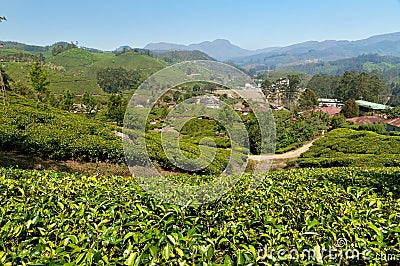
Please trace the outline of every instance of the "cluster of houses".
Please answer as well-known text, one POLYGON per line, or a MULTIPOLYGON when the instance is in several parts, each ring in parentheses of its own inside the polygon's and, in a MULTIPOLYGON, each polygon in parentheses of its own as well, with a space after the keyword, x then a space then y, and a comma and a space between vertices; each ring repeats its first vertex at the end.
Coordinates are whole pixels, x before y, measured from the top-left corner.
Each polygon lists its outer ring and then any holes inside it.
MULTIPOLYGON (((381 112, 389 107, 385 105, 362 100, 354 101, 358 104, 361 116, 347 119, 348 122, 352 122, 356 124, 387 124, 387 131, 396 131, 400 132, 400 118, 394 119, 387 119, 381 112)), ((320 111, 328 114, 332 117, 336 114, 340 113, 344 103, 337 99, 323 98, 318 98, 318 107, 313 110, 317 112, 320 111)), ((218 96, 198 96, 194 103, 198 104, 202 103, 205 107, 215 109, 220 108, 219 100, 218 96)), ((280 91, 278 89, 277 97, 269 97, 269 107, 273 110, 280 110, 285 109, 285 106, 280 103, 279 98, 280 91), (278 101, 273 101, 274 99, 278 99, 278 101)), ((251 108, 240 103, 238 103, 233 106, 235 110, 239 112, 243 115, 247 115, 252 112, 251 108)), ((250 84, 245 84, 244 91, 251 91, 255 88, 250 84)), ((285 82, 290 82, 286 79, 282 79, 276 86, 278 87, 286 85, 285 82)), ((166 103, 169 108, 173 108, 177 103, 172 101, 166 103)), ((225 90, 215 94, 220 94, 222 93, 228 95, 227 90, 225 90)), ((162 99, 157 103, 160 106, 165 103, 162 99)), ((233 94, 227 97, 233 98, 233 94)), ((152 123, 156 123, 158 121, 152 121, 152 123)))
MULTIPOLYGON (((359 125, 366 124, 387 124, 387 131, 396 131, 400 132, 400 118, 391 119, 387 119, 381 112, 389 107, 385 105, 362 100, 356 100, 355 102, 359 107, 360 113, 360 117, 349 118, 345 120, 359 125)), ((313 110, 318 111, 324 112, 332 116, 340 112, 343 105, 344 104, 336 99, 318 98, 319 106, 313 110)))

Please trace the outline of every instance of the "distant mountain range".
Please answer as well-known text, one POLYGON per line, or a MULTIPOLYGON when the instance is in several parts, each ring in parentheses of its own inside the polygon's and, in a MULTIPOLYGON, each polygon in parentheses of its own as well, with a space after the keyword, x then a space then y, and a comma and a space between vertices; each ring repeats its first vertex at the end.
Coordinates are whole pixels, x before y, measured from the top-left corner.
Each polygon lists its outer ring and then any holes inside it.
POLYGON ((332 40, 328 40, 320 42, 316 41, 310 41, 296 44, 284 47, 273 47, 256 50, 247 50, 230 43, 228 40, 218 39, 211 42, 207 41, 196 44, 185 45, 169 43, 150 43, 143 48, 154 51, 189 50, 199 50, 220 61, 230 61, 248 69, 254 67, 260 69, 267 67, 273 69, 280 66, 301 64, 313 62, 329 61, 359 56, 359 55, 372 53, 382 55, 400 56, 400 32, 392 33, 373 36, 366 39, 354 41, 343 40, 339 41, 332 40))
POLYGON ((275 48, 269 48, 257 50, 247 50, 240 47, 231 43, 227 40, 223 39, 217 39, 211 42, 207 41, 201 42, 201 43, 186 45, 162 42, 156 43, 150 43, 145 46, 144 49, 148 49, 152 51, 160 52, 171 51, 188 51, 197 50, 203 52, 216 59, 221 61, 225 61, 235 57, 247 56, 257 54, 274 50, 275 48))
POLYGON ((326 74, 335 76, 338 75, 342 75, 346 71, 371 72, 379 73, 384 76, 388 80, 392 80, 396 82, 400 82, 400 57, 390 56, 383 56, 376 54, 365 54, 356 57, 316 63, 310 63, 298 65, 290 65, 277 68, 277 72, 297 72, 306 73, 311 75, 320 74, 326 74))

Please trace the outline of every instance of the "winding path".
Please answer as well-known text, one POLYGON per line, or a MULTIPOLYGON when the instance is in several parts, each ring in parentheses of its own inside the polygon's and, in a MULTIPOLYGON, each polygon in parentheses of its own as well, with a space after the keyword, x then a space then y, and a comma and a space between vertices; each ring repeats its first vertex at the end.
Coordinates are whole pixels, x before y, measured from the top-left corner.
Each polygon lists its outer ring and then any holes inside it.
MULTIPOLYGON (((315 141, 319 139, 321 136, 319 136, 314 139, 306 143, 302 146, 295 150, 291 151, 281 154, 277 154, 273 155, 273 159, 276 160, 285 160, 297 158, 303 153, 307 151, 312 145, 315 141)), ((249 159, 259 161, 271 159, 271 155, 251 155, 250 154, 249 159)))

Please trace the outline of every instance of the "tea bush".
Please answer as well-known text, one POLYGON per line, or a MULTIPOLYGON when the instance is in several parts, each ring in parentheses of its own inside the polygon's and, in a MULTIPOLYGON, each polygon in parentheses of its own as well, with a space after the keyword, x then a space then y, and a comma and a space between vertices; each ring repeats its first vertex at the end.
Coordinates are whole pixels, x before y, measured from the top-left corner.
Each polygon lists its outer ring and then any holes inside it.
MULTIPOLYGON (((267 173, 261 186, 255 190, 247 190, 251 176, 244 176, 234 188, 217 201, 197 207, 171 205, 154 198, 137 186, 133 177, 75 175, 50 171, 31 171, 0 168, 0 264, 5 265, 214 265, 251 265, 260 264, 303 265, 307 264, 380 265, 389 263, 389 255, 394 253, 398 257, 390 257, 392 264, 398 262, 400 251, 400 168, 361 168, 302 169, 267 173), (282 249, 288 251, 295 248, 299 253, 299 257, 277 252, 282 249), (347 251, 356 249, 361 253, 358 259, 345 255, 347 251), (330 255, 322 250, 330 248, 338 251, 330 255), (314 256, 306 257, 303 250, 313 251, 314 256), (336 245, 344 240, 346 245, 336 245)), ((186 176, 174 175, 169 179, 177 183, 188 182, 194 184, 210 178, 192 175, 188 181, 186 176)))
POLYGON ((345 166, 399 166, 400 158, 400 136, 393 136, 385 134, 379 134, 374 132, 363 130, 357 130, 343 128, 337 129, 330 132, 325 136, 314 142, 310 149, 306 152, 302 154, 300 159, 296 160, 296 164, 305 167, 322 167, 345 166))

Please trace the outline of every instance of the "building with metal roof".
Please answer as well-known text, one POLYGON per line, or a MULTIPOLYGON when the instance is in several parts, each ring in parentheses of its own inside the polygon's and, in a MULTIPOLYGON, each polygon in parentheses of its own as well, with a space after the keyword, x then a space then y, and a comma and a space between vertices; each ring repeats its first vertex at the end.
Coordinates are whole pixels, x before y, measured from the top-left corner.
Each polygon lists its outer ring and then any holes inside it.
POLYGON ((376 110, 384 110, 388 108, 388 106, 381 104, 371 102, 362 100, 356 100, 355 102, 361 107, 365 109, 367 109, 371 111, 376 110))
POLYGON ((390 131, 396 131, 400 132, 400 118, 394 118, 396 119, 391 119, 386 121, 387 125, 387 130, 390 131))

